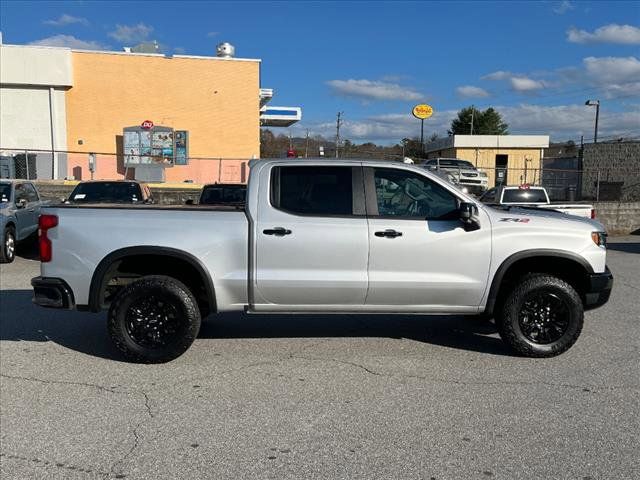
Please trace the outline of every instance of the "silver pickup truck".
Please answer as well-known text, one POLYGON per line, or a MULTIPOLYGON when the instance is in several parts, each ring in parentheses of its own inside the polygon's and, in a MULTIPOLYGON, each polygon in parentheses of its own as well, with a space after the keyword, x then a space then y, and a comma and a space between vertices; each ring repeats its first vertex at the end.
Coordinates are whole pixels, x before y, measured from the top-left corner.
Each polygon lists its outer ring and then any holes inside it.
POLYGON ((444 314, 494 317, 501 337, 517 354, 547 358, 571 348, 582 330, 584 311, 606 303, 614 280, 606 266, 605 231, 596 221, 529 211, 515 214, 489 208, 423 168, 381 161, 284 159, 252 161, 246 205, 237 207, 133 205, 63 205, 45 208, 40 219, 41 276, 33 279, 34 302, 45 307, 99 311, 108 308, 108 327, 112 340, 129 359, 142 362, 163 362, 176 358, 188 349, 198 334, 202 318, 215 312, 286 313, 444 314))

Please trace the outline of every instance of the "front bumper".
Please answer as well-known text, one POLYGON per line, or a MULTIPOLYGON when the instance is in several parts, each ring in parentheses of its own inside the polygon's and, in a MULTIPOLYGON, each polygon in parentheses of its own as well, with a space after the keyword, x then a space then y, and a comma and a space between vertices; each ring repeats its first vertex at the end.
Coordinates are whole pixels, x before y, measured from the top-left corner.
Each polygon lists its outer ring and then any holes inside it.
POLYGON ((585 295, 585 303, 584 301, 585 310, 589 310, 597 308, 605 304, 609 299, 613 285, 613 275, 607 266, 605 272, 589 275, 589 280, 588 289, 585 295))
POLYGON ((37 305, 48 308, 52 308, 67 309, 71 310, 75 308, 75 303, 72 290, 64 280, 58 278, 40 277, 34 277, 31 281, 34 291, 32 301, 37 305))

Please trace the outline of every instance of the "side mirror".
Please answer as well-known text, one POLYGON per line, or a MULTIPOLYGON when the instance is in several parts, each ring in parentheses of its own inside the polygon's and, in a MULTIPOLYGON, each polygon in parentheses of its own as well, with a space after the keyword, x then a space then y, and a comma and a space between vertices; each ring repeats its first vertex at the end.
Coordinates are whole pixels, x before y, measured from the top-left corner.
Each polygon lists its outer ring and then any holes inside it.
POLYGON ((466 231, 471 231, 476 230, 480 228, 480 224, 478 218, 478 209, 476 205, 472 203, 468 202, 461 202, 459 209, 459 218, 463 223, 466 231))
POLYGON ((67 198, 65 197, 60 197, 59 199, 60 203, 64 203, 63 204, 67 202, 67 198))
POLYGON ((22 199, 17 200, 16 205, 17 208, 22 209, 26 207, 28 202, 27 201, 25 198, 20 198, 22 199))

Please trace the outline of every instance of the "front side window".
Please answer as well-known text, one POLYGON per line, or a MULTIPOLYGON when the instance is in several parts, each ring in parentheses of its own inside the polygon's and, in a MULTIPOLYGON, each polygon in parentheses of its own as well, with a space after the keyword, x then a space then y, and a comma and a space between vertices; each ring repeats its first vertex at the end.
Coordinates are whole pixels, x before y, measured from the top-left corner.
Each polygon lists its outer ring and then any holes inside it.
POLYGON ((37 192, 32 184, 24 184, 24 188, 26 196, 28 202, 35 202, 39 201, 39 198, 37 192))
POLYGON ((458 202, 456 197, 442 186, 428 179, 413 172, 393 169, 375 168, 374 173, 376 199, 379 216, 398 217, 408 217, 431 220, 446 220, 458 218, 458 202))
POLYGON ((313 166, 287 166, 274 168, 272 187, 272 202, 275 207, 293 213, 308 215, 353 215, 353 176, 351 167, 313 166))
POLYGON ((491 188, 493 189, 488 190, 485 194, 480 197, 480 201, 484 203, 491 203, 495 202, 496 192, 496 188, 491 188))

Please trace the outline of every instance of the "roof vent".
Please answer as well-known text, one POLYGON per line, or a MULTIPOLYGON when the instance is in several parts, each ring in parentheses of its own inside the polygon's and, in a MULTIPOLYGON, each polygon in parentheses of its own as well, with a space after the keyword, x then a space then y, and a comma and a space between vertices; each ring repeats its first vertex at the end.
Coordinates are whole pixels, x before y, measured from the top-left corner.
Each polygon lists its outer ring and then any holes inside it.
POLYGON ((216 56, 224 58, 230 58, 234 57, 235 53, 235 47, 231 44, 227 42, 224 42, 217 45, 216 50, 216 56))

